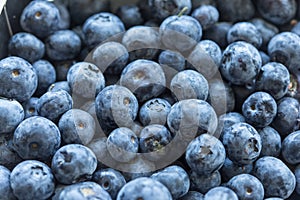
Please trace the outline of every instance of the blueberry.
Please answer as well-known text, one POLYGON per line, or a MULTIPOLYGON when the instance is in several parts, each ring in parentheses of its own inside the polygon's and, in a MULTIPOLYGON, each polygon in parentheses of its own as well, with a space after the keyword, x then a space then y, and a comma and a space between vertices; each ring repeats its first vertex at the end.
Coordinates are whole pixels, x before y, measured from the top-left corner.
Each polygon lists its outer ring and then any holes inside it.
POLYGON ((21 15, 20 20, 21 27, 26 31, 35 35, 42 38, 46 37, 52 33, 60 28, 59 25, 61 20, 61 16, 60 15, 59 10, 53 3, 46 1, 31 1, 24 9, 21 15))
POLYGON ((110 154, 116 161, 123 162, 128 162, 134 159, 137 155, 139 146, 139 142, 137 137, 134 132, 130 129, 125 127, 121 127, 112 131, 109 135, 106 144, 107 142, 107 148, 110 154))
POLYGON ((139 59, 141 59, 154 60, 157 56, 161 47, 161 43, 158 28, 154 28, 146 26, 138 25, 140 26, 136 26, 132 27, 125 32, 122 38, 122 43, 127 49, 129 53, 129 60, 132 61, 139 59), (147 38, 147 40, 144 39, 147 38))
POLYGON ((298 35, 299 37, 300 35, 300 23, 299 22, 291 29, 291 33, 292 32, 298 35))
POLYGON ((185 59, 179 52, 168 50, 163 50, 159 55, 158 61, 161 66, 163 66, 163 70, 165 67, 169 67, 176 70, 177 71, 181 71, 185 69, 185 59))
POLYGON ((16 199, 15 195, 13 193, 10 183, 10 179, 11 171, 5 167, 1 165, 0 166, 0 178, 1 176, 0 182, 1 186, 0 193, 1 199, 5 199, 14 200, 16 199))
POLYGON ((252 125, 256 127, 262 128, 271 124, 277 113, 277 106, 276 102, 273 97, 269 94, 265 92, 255 92, 250 95, 244 102, 242 106, 242 112, 247 122, 252 125))
POLYGON ((138 113, 138 102, 135 96, 130 90, 125 87, 117 85, 111 85, 104 88, 97 96, 95 102, 95 106, 96 110, 97 118, 102 129, 105 133, 109 133, 116 128, 121 127, 129 127, 133 124, 136 117, 138 113))
POLYGON ((188 100, 182 100, 176 103, 172 106, 167 118, 167 123, 171 133, 176 134, 180 134, 183 139, 188 140, 192 137, 193 138, 196 134, 207 133, 212 134, 216 131, 218 121, 217 116, 214 110, 211 105, 202 100, 190 99, 188 100))
POLYGON ((161 66, 157 63, 153 61, 149 60, 141 59, 132 62, 128 64, 122 72, 120 79, 120 84, 125 87, 131 90, 136 96, 139 101, 142 102, 158 96, 164 91, 166 84, 166 79, 163 71, 161 66))
POLYGON ((297 9, 297 2, 294 0, 257 0, 256 2, 256 6, 259 13, 263 18, 277 25, 282 25, 288 22, 295 16, 297 9))
POLYGON ((268 55, 263 51, 259 51, 262 61, 262 65, 268 64, 270 61, 270 56, 268 55))
POLYGON ((218 72, 218 65, 216 64, 216 60, 218 63, 216 56, 212 55, 209 49, 208 51, 203 45, 203 43, 198 43, 195 47, 190 53, 187 58, 187 68, 192 69, 200 73, 208 80, 212 79, 218 72))
POLYGON ((4 98, 0 98, 0 111, 1 109, 0 116, 0 125, 1 129, 0 130, 0 134, 6 133, 10 133, 14 131, 17 126, 21 123, 24 118, 24 110, 21 104, 17 101, 4 98))
POLYGON ((64 90, 71 95, 72 95, 70 86, 69 85, 67 81, 59 81, 57 82, 56 82, 52 84, 49 86, 48 91, 56 92, 60 90, 64 90))
POLYGON ((256 199, 257 200, 263 200, 264 198, 264 188, 262 184, 257 178, 252 175, 248 174, 239 174, 241 175, 237 175, 230 179, 226 185, 236 193, 239 198, 239 199, 244 200, 256 199))
POLYGON ((105 190, 109 193, 113 200, 114 199, 115 199, 119 191, 126 183, 125 179, 122 174, 118 171, 111 168, 109 168, 105 169, 97 170, 93 175, 93 176, 92 180, 100 185, 105 190))
POLYGON ((291 195, 295 188, 296 184, 295 177, 294 175, 286 165, 280 160, 274 157, 268 156, 266 156, 261 158, 256 161, 252 172, 254 176, 255 176, 260 180, 264 187, 265 195, 265 197, 270 197, 274 196, 283 198, 284 199, 288 198, 291 195))
POLYGON ((0 82, 2 83, 0 86, 0 96, 8 98, 12 98, 17 100, 21 102, 28 100, 34 93, 37 87, 38 83, 38 78, 36 73, 34 69, 30 63, 23 59, 19 57, 11 56, 12 57, 7 57, 1 60, 0 61, 0 82))
POLYGON ((181 200, 202 200, 204 199, 204 195, 198 192, 194 191, 189 191, 188 193, 180 198, 178 199, 181 200))
POLYGON ((70 28, 70 24, 71 22, 69 10, 68 11, 67 5, 66 5, 62 2, 57 1, 53 3, 55 4, 55 5, 59 11, 60 17, 59 25, 59 29, 68 29, 70 28))
POLYGON ((12 135, 2 134, 0 137, 0 165, 2 165, 10 170, 11 170, 18 164, 23 160, 19 156, 14 149, 13 143, 12 140, 13 136, 12 135))
POLYGON ((61 137, 60 132, 57 126, 51 121, 43 117, 38 116, 34 116, 26 119, 21 122, 14 132, 13 141, 14 148, 21 158, 26 159, 36 159, 46 161, 56 152, 60 145, 61 141, 61 137))
POLYGON ((51 196, 55 189, 55 180, 50 168, 45 164, 39 161, 33 160, 27 160, 19 163, 12 171, 10 177, 11 187, 15 196, 19 199, 25 200, 38 199, 47 199, 51 196))
POLYGON ((172 15, 174 16, 167 17, 161 24, 159 28, 159 31, 162 42, 165 46, 168 49, 182 53, 186 53, 185 52, 193 49, 195 45, 199 42, 202 37, 202 28, 199 22, 194 18, 190 16, 182 15, 183 16, 178 16, 172 15))
POLYGON ((58 61, 54 62, 54 66, 56 70, 56 81, 66 81, 67 79, 67 74, 72 65, 76 64, 74 60, 67 60, 65 61, 58 61))
POLYGON ((32 63, 40 59, 44 56, 45 52, 45 47, 44 43, 35 36, 29 33, 21 32, 14 34, 10 39, 8 44, 8 48, 9 54, 14 56, 18 56, 32 63))
POLYGON ((87 62, 79 62, 75 64, 69 69, 67 76, 67 80, 71 89, 73 97, 74 96, 78 96, 81 100, 81 98, 94 99, 97 94, 105 87, 105 79, 102 73, 99 68, 95 65, 91 63, 87 62))
POLYGON ((256 27, 256 29, 259 31, 262 38, 262 44, 260 48, 263 50, 267 50, 267 46, 271 38, 279 32, 278 28, 274 25, 273 24, 268 22, 261 18, 254 18, 249 21, 256 27))
POLYGON ((167 155, 168 157, 168 151, 166 147, 171 141, 172 140, 172 136, 168 129, 165 126, 156 124, 152 124, 152 125, 145 126, 141 131, 139 140, 140 150, 143 154, 144 157, 150 160, 163 160, 167 155))
POLYGON ((140 10, 138 6, 134 4, 131 4, 127 5, 123 5, 118 8, 116 12, 116 13, 123 22, 125 26, 127 29, 133 26, 140 25, 144 22, 144 20, 141 14, 140 10))
POLYGON ((297 194, 300 194, 300 165, 297 165, 294 171, 295 176, 296 180, 296 186, 295 190, 297 194))
POLYGON ((119 200, 130 200, 135 199, 152 200, 154 196, 156 200, 169 200, 173 199, 168 189, 161 183, 157 181, 147 177, 140 177, 142 178, 137 178, 125 184, 119 192, 116 199, 119 200))
POLYGON ((112 199, 108 192, 103 189, 100 185, 94 182, 93 182, 88 181, 84 182, 72 184, 63 188, 59 194, 57 198, 57 200, 68 200, 79 199, 84 200, 95 199, 108 200, 112 200, 112 199))
POLYGON ((113 42, 106 42, 96 47, 93 52, 91 56, 92 61, 91 62, 95 64, 101 71, 103 73, 118 75, 120 74, 125 67, 128 61, 129 55, 129 54, 125 46, 120 43, 111 41, 113 42))
POLYGON ((69 30, 59 30, 48 36, 45 41, 46 53, 50 60, 59 61, 74 59, 80 53, 81 47, 81 40, 79 36, 73 31, 69 30))
POLYGON ((222 177, 222 181, 228 181, 233 177, 240 174, 248 174, 252 171, 253 167, 253 163, 249 164, 242 165, 238 164, 237 164, 233 162, 227 157, 226 158, 224 164, 220 170, 222 177))
POLYGON ((217 170, 210 174, 200 175, 193 171, 191 171, 189 177, 190 177, 191 185, 190 190, 194 190, 202 193, 203 194, 204 194, 214 187, 220 186, 221 182, 221 176, 219 171, 217 170))
POLYGON ((282 146, 281 142, 281 137, 279 133, 273 128, 269 126, 267 126, 260 130, 258 130, 258 132, 260 135, 262 142, 262 148, 260 156, 269 156, 278 157, 280 154, 282 146))
POLYGON ((211 189, 204 195, 204 200, 234 200, 238 200, 238 197, 234 191, 226 187, 222 186, 218 186, 211 189))
POLYGON ((108 12, 101 12, 91 16, 84 22, 82 30, 83 30, 86 45, 91 49, 95 47, 102 42, 117 34, 119 34, 125 31, 125 28, 123 23, 120 19, 120 18, 113 14, 108 12))
POLYGON ((141 123, 145 126, 152 124, 158 124, 165 125, 167 120, 167 116, 169 113, 171 109, 171 105, 170 104, 167 100, 159 98, 155 98, 147 101, 142 105, 139 111, 139 119, 141 123))
POLYGON ((223 53, 222 61, 220 67, 220 71, 223 77, 231 83, 238 85, 245 85, 253 82, 258 74, 261 68, 262 62, 260 55, 257 49, 252 45, 243 41, 237 41, 227 46, 223 53))
POLYGON ((282 137, 284 137, 291 133, 291 132, 295 131, 299 129, 299 128, 300 106, 298 100, 292 97, 284 97, 277 102, 277 114, 272 123, 271 126, 277 130, 282 137))
POLYGON ((299 72, 299 68, 298 64, 300 60, 300 37, 294 33, 290 32, 282 32, 277 34, 269 41, 268 46, 268 53, 272 61, 281 63, 288 68, 291 73, 298 74, 299 72))
POLYGON ((230 22, 217 22, 217 23, 213 25, 209 28, 205 30, 204 30, 203 34, 203 38, 206 39, 211 40, 217 43, 223 50, 224 47, 225 49, 228 44, 227 39, 227 34, 232 25, 230 22))
POLYGON ((265 200, 284 200, 282 198, 276 197, 272 197, 268 198, 263 199, 265 200))
POLYGON ((67 144, 74 143, 82 144, 86 145, 91 142, 94 136, 95 132, 95 127, 96 127, 94 118, 88 113, 82 110, 78 109, 72 109, 63 114, 59 120, 58 127, 61 133, 61 135, 63 142, 67 144))
POLYGON ((38 113, 36 107, 39 98, 35 97, 31 97, 30 99, 22 103, 22 106, 24 110, 24 119, 34 116, 38 116, 38 113))
POLYGON ((171 91, 175 96, 178 100, 191 99, 195 99, 206 100, 208 96, 209 89, 208 82, 204 76, 196 71, 192 70, 185 70, 180 72, 179 72, 175 75, 171 81, 170 86, 171 91))
POLYGON ((221 62, 222 56, 222 52, 218 44, 212 40, 208 40, 209 39, 205 40, 201 40, 198 45, 209 55, 210 55, 213 60, 217 66, 219 66, 221 62))
POLYGON ((141 1, 139 2, 139 6, 141 9, 142 14, 145 19, 151 19, 158 22, 159 23, 169 16, 178 14, 183 8, 187 7, 186 14, 190 13, 192 7, 191 0, 170 0, 166 1, 158 0, 147 0, 145 1, 141 1))
POLYGON ((206 175, 212 173, 217 170, 219 170, 222 166, 225 160, 226 155, 224 146, 223 145, 220 140, 208 134, 202 134, 191 141, 186 150, 185 157, 187 163, 190 168, 196 173, 200 175, 206 175))
POLYGON ((261 138, 256 129, 254 128, 250 125, 244 122, 240 122, 242 123, 236 123, 227 129, 224 130, 224 133, 222 139, 223 144, 225 147, 228 158, 234 162, 234 163, 243 165, 246 164, 250 164, 254 162, 258 157, 260 154, 262 146, 261 143, 261 138))
POLYGON ((93 174, 96 169, 97 165, 97 159, 95 155, 89 148, 79 144, 68 144, 58 149, 55 153, 52 159, 51 168, 55 177, 60 183, 65 184, 70 184, 87 180, 91 179, 93 174))
POLYGON ((204 30, 210 27, 216 23, 219 19, 219 13, 215 6, 209 5, 203 5, 199 7, 195 9, 194 9, 191 15, 193 17, 197 19, 201 25, 204 30))
POLYGON ((221 21, 228 21, 232 22, 243 21, 251 19, 254 16, 255 12, 255 7, 252 2, 253 1, 235 0, 216 0, 217 4, 217 9, 219 10, 220 18, 221 21))
POLYGON ((215 111, 218 116, 225 113, 233 111, 235 107, 235 96, 234 92, 232 88, 228 83, 224 81, 219 77, 218 78, 214 78, 210 80, 209 81, 209 88, 207 102, 213 107, 215 111))
POLYGON ((252 23, 248 22, 237 22, 239 23, 235 23, 228 31, 227 36, 227 40, 229 44, 238 41, 244 41, 249 43, 258 48, 261 46, 262 42, 262 36, 258 29, 252 23))
POLYGON ((61 116, 63 114, 67 111, 71 109, 72 109, 73 103, 72 97, 69 94, 69 93, 64 90, 60 90, 55 92, 51 91, 47 92, 40 97, 38 101, 37 108, 39 115, 47 118, 51 120, 56 122, 61 116))
POLYGON ((35 70, 38 77, 38 85, 36 90, 34 94, 34 96, 40 96, 44 94, 47 90, 50 85, 56 81, 56 72, 54 67, 49 61, 45 60, 39 60, 35 62, 32 65, 35 70))
POLYGON ((167 187, 171 194, 174 199, 177 199, 183 196, 188 192, 190 185, 190 181, 189 177, 187 173, 184 169, 179 166, 175 165, 171 165, 151 175, 152 179, 160 182, 167 187))
POLYGON ((282 156, 287 163, 292 164, 299 164, 300 162, 300 154, 298 148, 299 150, 300 136, 300 131, 296 131, 294 132, 293 132, 288 135, 285 138, 282 143, 282 156))

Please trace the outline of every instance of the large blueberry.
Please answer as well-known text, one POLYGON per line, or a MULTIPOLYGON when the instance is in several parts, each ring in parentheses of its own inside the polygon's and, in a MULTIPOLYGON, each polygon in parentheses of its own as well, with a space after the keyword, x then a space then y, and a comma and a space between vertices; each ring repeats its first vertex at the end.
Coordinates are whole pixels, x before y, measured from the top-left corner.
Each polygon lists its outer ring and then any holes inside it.
POLYGON ((103 187, 103 189, 107 191, 113 199, 115 199, 119 191, 126 183, 125 179, 122 174, 118 171, 111 168, 107 168, 105 169, 101 169, 96 171, 93 175, 93 176, 92 180, 97 183, 101 186, 103 187))
POLYGON ((26 119, 22 121, 16 129, 14 133, 13 142, 14 147, 18 154, 24 159, 36 159, 46 161, 56 152, 60 145, 61 141, 61 137, 60 132, 57 126, 51 121, 43 117, 38 116, 34 116, 26 119))
POLYGON ((268 156, 266 156, 261 158, 256 161, 252 172, 254 176, 255 176, 260 180, 264 187, 265 193, 265 197, 270 197, 274 196, 283 198, 284 199, 288 198, 291 195, 295 188, 296 184, 295 176, 294 175, 288 167, 280 160, 274 157, 268 156))
POLYGON ((234 200, 238 200, 238 197, 236 193, 232 190, 226 187, 222 186, 218 186, 211 189, 204 195, 204 200, 234 200))
POLYGON ((21 102, 28 100, 34 93, 37 87, 38 83, 38 78, 36 73, 34 69, 30 63, 23 59, 19 57, 11 56, 0 60, 0 82, 2 83, 0 86, 0 96, 8 98, 12 98, 17 100, 21 102))
POLYGON ((193 10, 191 16, 198 20, 204 30, 210 27, 216 23, 219 19, 219 13, 216 7, 215 7, 211 5, 203 5, 193 10))
POLYGON ((9 134, 2 134, 0 137, 0 165, 1 165, 11 170, 18 164, 22 161, 22 159, 17 153, 14 149, 12 140, 13 136, 9 134))
POLYGON ((125 87, 131 90, 136 96, 139 101, 142 102, 158 96, 164 91, 166 84, 166 78, 161 66, 157 63, 153 61, 149 60, 141 59, 132 62, 127 65, 122 72, 120 79, 120 84, 125 87))
POLYGON ((252 84, 259 72, 261 68, 262 62, 260 55, 257 49, 252 45, 246 42, 242 41, 232 42, 224 51, 220 67, 220 71, 223 77, 231 83, 238 85, 243 85, 252 84))
POLYGON ((224 163, 226 155, 224 146, 223 145, 220 140, 208 134, 202 134, 191 141, 186 150, 185 157, 186 160, 188 165, 192 170, 198 174, 203 175, 205 175, 213 172, 221 168, 224 163))
POLYGON ((11 171, 5 167, 1 165, 0 166, 0 186, 1 184, 0 193, 1 199, 15 200, 17 199, 15 195, 14 196, 13 191, 10 184, 10 179, 11 171))
POLYGON ((173 198, 176 199, 181 197, 187 193, 189 189, 190 185, 190 181, 189 177, 187 173, 184 169, 179 166, 175 165, 171 165, 151 175, 151 178, 162 183, 163 184, 168 188, 173 198))
POLYGON ((185 69, 185 59, 179 52, 168 50, 164 50, 159 54, 158 61, 159 63, 163 68, 164 69, 168 67, 172 68, 170 69, 174 69, 177 71, 181 71, 185 69))
POLYGON ((172 198, 171 194, 167 188, 167 187, 158 181, 145 177, 140 177, 142 178, 137 178, 125 184, 119 192, 116 199, 119 200, 130 200, 134 199, 153 200, 154 197, 157 200, 171 200, 172 198))
POLYGON ((224 130, 224 135, 223 133, 222 141, 225 147, 228 158, 234 162, 234 163, 241 164, 248 164, 252 163, 257 159, 260 154, 262 146, 261 142, 261 138, 256 129, 247 123, 242 122, 240 123, 236 123, 224 130))
POLYGON ((40 59, 44 56, 45 51, 45 47, 44 43, 35 36, 29 33, 21 32, 14 34, 10 39, 8 44, 8 48, 9 54, 14 56, 18 56, 32 63, 40 59))
POLYGON ((278 157, 280 154, 282 147, 282 142, 280 134, 273 128, 269 126, 267 126, 259 130, 258 131, 258 132, 260 135, 262 143, 262 149, 260 155, 261 156, 271 156, 278 157))
POLYGON ((300 143, 300 131, 296 131, 291 133, 286 137, 285 138, 282 143, 282 155, 285 161, 290 164, 299 164, 300 162, 300 153, 299 149, 300 143))
POLYGON ((134 94, 130 90, 125 87, 117 85, 111 85, 104 88, 97 96, 95 101, 95 105, 97 117, 101 127, 104 132, 108 134, 109 133, 116 128, 121 127, 129 127, 133 124, 136 117, 138 113, 138 102, 134 94))
POLYGON ((39 161, 33 160, 27 160, 18 164, 12 171, 10 177, 11 187, 15 196, 19 199, 26 200, 39 199, 43 200, 44 199, 48 199, 53 193, 55 189, 55 180, 50 168, 45 164, 39 161))
POLYGON ((60 183, 65 184, 70 184, 87 180, 92 178, 92 175, 96 169, 97 165, 97 159, 95 155, 89 148, 79 144, 69 144, 62 147, 56 151, 52 159, 51 168, 55 177, 60 183))
POLYGON ((24 110, 22 106, 18 101, 10 99, 2 98, 0 98, 0 128, 0 134, 6 133, 10 133, 14 131, 17 126, 21 123, 24 118, 24 110))
POLYGON ((60 90, 55 92, 51 91, 47 92, 39 98, 37 106, 37 108, 39 115, 47 118, 51 120, 56 122, 61 116, 63 114, 67 111, 71 109, 72 109, 73 103, 72 97, 69 94, 69 93, 64 90, 60 90))

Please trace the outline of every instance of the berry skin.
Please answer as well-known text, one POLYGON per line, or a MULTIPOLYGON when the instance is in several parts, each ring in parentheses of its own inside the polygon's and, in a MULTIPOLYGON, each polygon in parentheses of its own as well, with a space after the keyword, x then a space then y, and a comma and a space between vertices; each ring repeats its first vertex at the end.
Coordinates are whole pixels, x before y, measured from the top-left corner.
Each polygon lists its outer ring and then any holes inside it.
POLYGON ((62 114, 71 109, 72 109, 73 103, 72 97, 69 94, 69 93, 64 90, 58 90, 60 91, 53 92, 51 91, 47 92, 40 97, 38 101, 37 108, 39 115, 47 118, 54 122, 58 121, 62 114))
POLYGON ((38 114, 36 107, 39 98, 35 97, 31 97, 30 99, 22 103, 22 104, 24 111, 24 119, 26 119, 30 117, 37 116, 38 114))
POLYGON ((237 164, 233 162, 227 157, 226 158, 224 164, 220 170, 222 177, 222 181, 228 181, 233 177, 240 174, 248 174, 252 171, 253 167, 253 163, 244 165, 237 164))
POLYGON ((138 139, 134 132, 130 129, 125 127, 121 127, 112 131, 109 135, 106 144, 107 144, 107 148, 110 154, 116 161, 123 162, 128 162, 134 159, 136 156, 138 152, 139 144, 138 139))
POLYGON ((178 100, 191 99, 195 99, 206 100, 208 96, 209 89, 208 82, 203 75, 193 70, 184 70, 180 72, 179 72, 173 77, 171 81, 170 86, 171 91, 178 100))
POLYGON ((15 100, 11 100, 3 98, 0 98, 0 111, 1 109, 0 116, 0 125, 1 129, 0 130, 0 134, 6 133, 10 133, 14 131, 17 126, 21 123, 24 118, 24 110, 22 106, 19 102, 15 100))
POLYGON ((271 124, 277 113, 277 106, 276 102, 273 97, 269 94, 265 92, 255 92, 250 95, 244 102, 242 106, 242 112, 245 117, 246 121, 247 122, 253 126, 256 127, 262 128, 267 126, 271 124))
POLYGON ((296 164, 300 164, 300 153, 299 149, 300 141, 300 131, 297 131, 293 132, 288 135, 285 138, 282 143, 282 156, 287 163, 295 165, 296 164))
POLYGON ((224 130, 224 133, 222 139, 223 144, 226 150, 227 155, 229 159, 233 161, 234 163, 242 165, 249 164, 253 163, 258 157, 260 155, 261 149, 262 148, 260 135, 258 133, 255 128, 254 128, 250 125, 246 123, 236 123, 229 127, 230 128, 224 130))
POLYGON ((260 55, 257 49, 252 45, 243 41, 237 41, 227 46, 223 53, 222 61, 220 67, 220 71, 224 78, 233 84, 238 85, 245 85, 253 82, 258 74, 261 68, 262 62, 260 55))
POLYGON ((288 198, 291 195, 295 188, 296 184, 295 176, 294 175, 286 165, 280 160, 274 157, 268 156, 266 156, 259 159, 255 162, 254 167, 252 173, 255 176, 260 180, 264 187, 265 193, 265 197, 270 197, 274 196, 283 198, 284 199, 288 198))
POLYGON ((0 183, 1 186, 0 191, 0 199, 16 200, 17 199, 13 193, 10 183, 10 179, 11 171, 9 170, 5 167, 1 165, 0 166, 0 178, 1 176, 0 183))
POLYGON ((38 78, 36 73, 34 69, 30 63, 23 59, 19 57, 11 56, 12 57, 7 57, 1 60, 0 61, 0 82, 2 83, 0 86, 0 96, 8 98, 16 99, 17 101, 22 102, 28 100, 34 93, 37 87, 38 83, 38 78))
POLYGON ((188 191, 190 187, 190 180, 186 171, 182 168, 176 165, 171 165, 151 175, 152 179, 160 182, 166 186, 170 192, 173 198, 176 199, 181 197, 185 195, 188 191))
POLYGON ((141 25, 144 21, 144 20, 141 15, 140 9, 137 5, 133 4, 128 4, 130 5, 123 5, 118 8, 116 12, 116 13, 123 22, 125 26, 127 29, 133 26, 141 25))
POLYGON ((72 95, 70 86, 69 85, 67 81, 59 81, 57 82, 56 82, 50 85, 47 91, 49 91, 56 92, 60 90, 64 90, 71 95, 72 95))
POLYGON ((0 165, 1 165, 11 170, 18 164, 22 161, 22 157, 21 159, 20 157, 14 149, 13 143, 12 140, 13 136, 12 135, 2 134, 0 137, 0 165))
POLYGON ((158 96, 164 91, 166 84, 166 78, 161 66, 157 63, 153 61, 143 59, 139 59, 132 62, 127 65, 122 72, 120 79, 120 83, 121 85, 130 89, 133 94, 135 94, 140 103, 150 99, 158 96))
POLYGON ((97 96, 95 102, 95 107, 98 121, 104 133, 109 134, 113 130, 119 127, 131 127, 138 113, 138 102, 135 96, 130 90, 125 87, 118 85, 111 85, 104 88, 97 96))
POLYGON ((96 169, 97 165, 97 159, 94 153, 88 148, 82 145, 78 144, 69 144, 62 147, 56 151, 52 159, 51 168, 55 177, 57 181, 63 184, 71 184, 91 179, 93 174, 96 169))
POLYGON ((227 39, 227 34, 232 25, 230 22, 217 22, 217 23, 213 25, 209 28, 203 32, 203 38, 206 39, 211 40, 217 43, 220 47, 220 48, 224 49, 226 48, 228 44, 227 39))
POLYGON ((199 7, 195 9, 194 9, 191 15, 193 17, 197 19, 201 25, 204 30, 210 27, 216 23, 218 21, 219 17, 219 13, 217 9, 213 6, 209 5, 203 5, 199 7))
POLYGON ((46 161, 57 151, 60 145, 61 141, 61 137, 60 132, 57 126, 51 121, 43 117, 39 116, 35 116, 26 119, 21 122, 18 126, 14 132, 13 139, 13 143, 15 151, 24 159, 36 159, 46 161))
POLYGON ((282 147, 282 142, 280 134, 273 128, 269 126, 267 126, 260 130, 258 130, 258 132, 260 135, 262 142, 262 148, 260 156, 269 156, 278 157, 280 154, 282 147))
POLYGON ((100 185, 105 190, 109 193, 113 200, 114 199, 115 199, 119 191, 126 183, 125 179, 122 174, 118 171, 111 168, 106 168, 108 169, 103 169, 96 171, 93 175, 93 176, 92 180, 100 185))
POLYGON ((24 9, 21 15, 20 20, 21 27, 26 31, 35 35, 41 38, 44 38, 60 28, 59 25, 60 25, 61 17, 59 11, 59 10, 53 3, 46 1, 31 1, 24 9))
POLYGON ((204 196, 204 200, 234 200, 238 200, 238 197, 234 191, 228 188, 223 186, 218 186, 220 187, 215 187, 208 191, 204 196))
POLYGON ((125 184, 119 192, 117 196, 116 200, 127 200, 138 199, 149 200, 153 200, 153 196, 157 200, 169 200, 173 199, 169 191, 166 186, 165 186, 161 183, 160 182, 147 177, 140 177, 142 178, 137 178, 125 184))
POLYGON ((14 56, 18 56, 32 63, 40 59, 44 56, 45 52, 45 47, 44 43, 35 36, 29 33, 21 32, 16 34, 11 37, 8 44, 8 48, 9 54, 14 56))
POLYGON ((59 131, 60 129, 62 139, 65 144, 69 144, 74 143, 88 145, 86 144, 90 143, 94 136, 96 127, 96 123, 93 117, 89 113, 79 109, 72 109, 63 114, 59 120, 58 125, 59 131))
POLYGON ((12 171, 10 177, 11 187, 15 196, 21 200, 44 199, 48 199, 54 193, 55 187, 55 180, 50 168, 45 164, 39 161, 33 160, 27 160, 19 163, 12 171))
POLYGON ((112 199, 108 192, 103 189, 100 185, 94 182, 86 181, 87 182, 82 182, 69 185, 64 187, 60 192, 56 200, 72 200, 77 199, 84 200, 95 199, 108 200, 112 200, 112 199))
POLYGON ((296 186, 295 190, 297 194, 300 194, 300 165, 297 165, 294 171, 295 176, 296 180, 296 186))
POLYGON ((204 195, 198 192, 194 191, 189 191, 187 194, 177 200, 202 200, 204 199, 204 195))
POLYGON ((56 61, 70 60, 76 58, 76 56, 80 53, 81 45, 81 40, 79 36, 73 31, 69 30, 59 30, 48 36, 45 41, 46 53, 49 58, 50 59, 56 61))
POLYGON ((237 175, 230 179, 226 185, 228 187, 234 191, 241 200, 253 200, 251 199, 259 200, 263 200, 264 198, 264 188, 262 184, 257 178, 252 175, 248 174, 239 174, 241 175, 237 175))
POLYGON ((159 98, 155 98, 147 101, 142 105, 139 111, 139 121, 145 126, 152 124, 158 124, 165 125, 167 120, 167 116, 169 113, 171 109, 171 105, 170 104, 167 100, 159 98))
POLYGON ((190 178, 191 185, 190 190, 192 190, 200 192, 203 194, 204 194, 214 187, 220 186, 221 182, 221 176, 219 171, 217 170, 210 174, 200 175, 193 171, 191 171, 189 176, 190 178))
POLYGON ((237 41, 243 41, 247 42, 251 44, 255 47, 258 48, 261 46, 262 42, 262 36, 258 29, 252 23, 248 22, 239 22, 235 24, 228 30, 227 36, 227 40, 229 44, 234 42, 237 41))
MULTIPOLYGON (((169 67, 176 70, 177 71, 181 71, 185 69, 185 58, 178 52, 173 51, 169 50, 163 50, 159 55, 158 60, 159 64, 163 67, 164 70, 167 67, 169 67)), ((168 75, 167 72, 166 75, 168 75)))
POLYGON ((208 134, 202 134, 191 141, 186 150, 185 157, 186 160, 189 167, 196 173, 200 175, 206 175, 212 173, 217 170, 221 168, 224 163, 226 155, 224 146, 223 145, 217 138, 208 134))

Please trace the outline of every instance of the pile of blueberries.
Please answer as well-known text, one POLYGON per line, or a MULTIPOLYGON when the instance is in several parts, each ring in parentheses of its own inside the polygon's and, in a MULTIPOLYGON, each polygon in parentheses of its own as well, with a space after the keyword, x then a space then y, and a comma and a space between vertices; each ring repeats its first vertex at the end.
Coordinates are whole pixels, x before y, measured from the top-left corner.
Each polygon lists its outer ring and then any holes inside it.
POLYGON ((0 200, 40 200, 44 199, 61 200, 115 199, 120 200, 266 200, 300 199, 300 21, 300 0, 149 0, 123 1, 121 7, 113 8, 120 1, 96 0, 31 0, 24 8, 19 20, 22 31, 13 34, 8 42, 8 55, 0 60, 0 200))

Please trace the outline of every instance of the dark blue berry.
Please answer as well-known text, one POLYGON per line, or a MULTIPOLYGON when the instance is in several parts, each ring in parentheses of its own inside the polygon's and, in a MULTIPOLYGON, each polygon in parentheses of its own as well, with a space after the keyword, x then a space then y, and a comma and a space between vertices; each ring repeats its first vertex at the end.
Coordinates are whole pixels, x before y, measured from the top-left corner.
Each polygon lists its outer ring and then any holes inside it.
POLYGON ((270 156, 277 157, 280 155, 282 147, 282 142, 280 134, 273 128, 269 126, 267 126, 260 130, 258 130, 258 132, 260 135, 262 143, 262 148, 260 156, 270 156))
POLYGON ((204 39, 208 39, 213 41, 217 43, 220 47, 220 48, 224 49, 228 45, 227 38, 227 34, 232 25, 230 22, 217 22, 217 23, 211 26, 210 28, 206 29, 203 33, 203 37, 204 39))
POLYGON ((238 200, 238 197, 236 193, 232 190, 228 188, 223 186, 218 186, 220 187, 215 187, 209 190, 204 196, 204 200, 234 200, 238 200))
POLYGON ((226 158, 224 164, 220 170, 222 177, 222 181, 228 182, 226 181, 228 181, 233 177, 240 174, 248 174, 252 171, 253 167, 253 163, 249 164, 241 165, 242 164, 237 164, 233 162, 227 157, 226 158))
POLYGON ((194 9, 191 15, 193 17, 197 19, 201 25, 204 30, 210 27, 216 23, 219 19, 219 13, 215 6, 208 5, 203 5, 199 7, 195 9, 194 9))
POLYGON ((189 191, 188 193, 180 198, 178 199, 181 200, 202 200, 204 199, 204 195, 198 192, 194 191, 189 191))
POLYGON ((55 82, 49 86, 48 91, 56 92, 60 90, 64 90, 70 94, 71 96, 72 92, 71 94, 71 89, 67 81, 57 81, 59 82, 55 82))
POLYGON ((300 138, 300 131, 297 131, 293 132, 288 135, 285 138, 282 143, 282 156, 287 163, 292 164, 299 164, 300 162, 300 154, 299 150, 300 138))
POLYGON ((220 186, 221 182, 221 176, 219 171, 217 170, 212 173, 203 175, 200 175, 193 171, 192 170, 189 176, 191 184, 190 190, 192 190, 200 192, 203 194, 204 194, 210 190, 212 188, 220 186))
POLYGON ((133 26, 140 25, 144 22, 144 20, 141 14, 140 10, 138 6, 134 4, 130 4, 128 5, 123 5, 118 8, 116 12, 116 13, 120 18, 123 22, 125 26, 127 29, 133 26))
POLYGON ((11 200, 15 200, 17 199, 13 193, 13 191, 10 184, 10 179, 11 171, 5 167, 1 165, 0 166, 0 178, 1 176, 0 183, 1 187, 0 190, 0 194, 1 198, 11 200))
POLYGON ((185 59, 179 52, 168 50, 163 50, 159 55, 158 61, 159 63, 163 68, 164 69, 167 67, 171 67, 169 68, 174 69, 177 71, 181 71, 185 69, 185 59))

